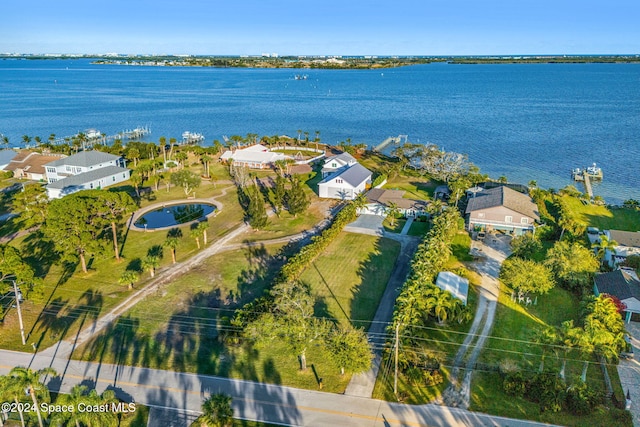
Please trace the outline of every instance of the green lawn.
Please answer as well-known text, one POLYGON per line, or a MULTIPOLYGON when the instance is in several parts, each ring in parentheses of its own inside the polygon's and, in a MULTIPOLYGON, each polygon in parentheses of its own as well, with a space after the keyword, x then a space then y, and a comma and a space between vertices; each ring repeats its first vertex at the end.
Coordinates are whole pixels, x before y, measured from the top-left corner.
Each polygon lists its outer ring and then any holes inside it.
MULTIPOLYGON (((511 300, 511 291, 502 284, 494 325, 491 336, 486 343, 479 361, 494 367, 508 359, 522 370, 534 373, 538 371, 542 357, 542 347, 534 342, 534 331, 546 325, 559 326, 564 320, 573 320, 577 322, 579 318, 579 300, 573 294, 558 287, 554 288, 548 294, 538 297, 537 304, 527 307, 511 300)), ((565 412, 554 414, 541 413, 538 405, 527 400, 505 394, 502 387, 502 376, 498 373, 478 371, 473 376, 471 410, 509 417, 530 419, 564 425, 580 426, 585 425, 608 425, 612 418, 605 413, 595 413, 588 417, 577 417, 565 412)), ((580 376, 583 364, 581 355, 576 351, 567 351, 566 378, 571 379, 580 376)), ((599 365, 593 362, 587 372, 587 382, 596 389, 604 390, 604 379, 599 365)), ((559 373, 564 351, 548 351, 544 360, 544 368, 559 373)), ((611 382, 616 383, 615 376, 611 382)))
MULTIPOLYGON (((181 371, 205 373, 313 389, 318 387, 317 378, 323 378, 323 389, 332 392, 343 392, 349 380, 349 375, 342 376, 321 347, 311 346, 307 355, 309 369, 304 372, 299 371, 297 357, 289 352, 282 342, 274 342, 263 348, 225 343, 220 339, 228 328, 220 326, 221 318, 232 317, 234 309, 262 294, 265 288, 269 286, 284 260, 276 254, 283 245, 269 245, 226 252, 210 258, 201 265, 162 288, 126 313, 109 330, 75 352, 73 356, 86 360, 128 364, 181 371)), ((349 318, 362 319, 365 326, 372 319, 399 249, 397 242, 374 237, 344 233, 315 261, 313 268, 304 273, 302 280, 308 280, 318 298, 317 314, 332 317, 343 323, 349 318), (339 256, 345 252, 350 256, 339 256)))
POLYGON ((640 211, 634 209, 618 207, 614 208, 610 208, 606 206, 600 206, 593 204, 583 204, 580 199, 574 197, 562 196, 563 201, 569 209, 577 215, 577 220, 586 226, 598 227, 601 230, 614 229, 628 231, 636 231, 640 230, 640 211))
POLYGON ((430 223, 426 221, 423 222, 421 221, 414 220, 409 229, 407 234, 411 236, 422 237, 428 231, 430 227, 430 223))
POLYGON ((399 252, 400 244, 394 240, 372 236, 348 233, 342 233, 332 242, 324 253, 318 257, 299 279, 310 284, 319 301, 316 307, 316 315, 332 317, 340 322, 348 322, 351 318, 356 325, 367 327, 374 316, 399 252))
MULTIPOLYGON (((167 231, 145 232, 124 230, 120 238, 122 261, 116 262, 109 247, 104 253, 88 259, 89 273, 82 273, 79 266, 55 264, 38 234, 32 233, 13 240, 11 244, 19 248, 30 257, 31 264, 37 267, 37 273, 44 278, 39 293, 32 293, 22 306, 25 328, 28 335, 27 348, 20 343, 17 315, 14 310, 6 311, 0 327, 0 347, 18 350, 31 349, 32 342, 40 349, 50 346, 62 337, 71 337, 81 328, 118 304, 133 292, 118 283, 118 279, 126 269, 140 269, 140 261, 152 246, 162 245, 166 238, 167 231)), ((236 206, 235 187, 231 187, 226 196, 219 198, 226 205, 218 215, 209 219, 208 237, 210 242, 227 233, 241 221, 242 214, 236 206)), ((195 240, 189 237, 189 225, 180 226, 183 236, 177 249, 177 261, 183 261, 198 252, 195 240)), ((165 247, 158 274, 171 264, 171 255, 165 247)), ((141 272, 137 287, 143 286, 149 279, 149 272, 141 272)), ((210 186, 207 190, 211 196, 221 194, 223 188, 210 186)))
POLYGON ((386 232, 387 231, 388 232, 400 234, 403 228, 407 221, 405 218, 403 218, 395 219, 393 226, 390 221, 389 217, 386 217, 383 222, 383 226, 386 232))

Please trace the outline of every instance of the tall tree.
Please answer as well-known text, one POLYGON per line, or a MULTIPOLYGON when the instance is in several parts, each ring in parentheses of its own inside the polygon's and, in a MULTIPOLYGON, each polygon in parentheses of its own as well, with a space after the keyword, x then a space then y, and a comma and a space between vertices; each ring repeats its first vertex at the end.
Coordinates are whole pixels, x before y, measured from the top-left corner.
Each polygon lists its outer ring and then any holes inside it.
POLYGON ((500 278, 506 285, 515 290, 527 293, 532 293, 545 294, 554 287, 554 282, 550 270, 542 264, 533 261, 515 257, 511 257, 503 262, 500 272, 500 278))
POLYGON ((155 269, 160 265, 160 261, 159 256, 155 255, 147 255, 146 257, 142 259, 142 268, 149 271, 151 278, 155 278, 155 269))
POLYGON ((201 178, 192 172, 186 169, 183 169, 172 174, 170 179, 171 183, 177 186, 182 187, 184 192, 187 197, 197 188, 201 185, 201 178))
POLYGON ((333 359, 340 368, 342 376, 347 371, 354 374, 363 372, 369 369, 371 362, 372 354, 364 331, 350 325, 336 328, 331 331, 327 344, 333 359))
POLYGON ((9 289, 8 280, 16 280, 17 283, 22 284, 32 285, 34 281, 34 272, 32 268, 24 259, 19 249, 16 248, 10 245, 0 245, 0 295, 9 289))
POLYGON ((31 398, 37 414, 38 422, 40 427, 44 426, 42 415, 40 409, 39 400, 49 401, 49 393, 48 389, 41 379, 43 377, 47 375, 55 375, 56 371, 52 368, 46 368, 35 371, 29 368, 21 367, 14 367, 9 374, 17 383, 21 385, 31 398))
POLYGON ((268 216, 266 210, 264 198, 257 184, 253 184, 245 189, 245 194, 248 199, 247 214, 249 223, 253 229, 259 230, 265 227, 268 223, 268 216))
POLYGON ((228 395, 219 393, 212 395, 203 402, 202 407, 202 415, 196 419, 194 425, 202 427, 230 427, 233 423, 233 410, 231 406, 232 397, 228 395))
POLYGON ((45 222, 49 200, 47 196, 45 187, 38 183, 28 183, 23 185, 22 190, 14 195, 11 203, 12 211, 19 215, 19 219, 22 228, 27 229, 39 226, 45 222))
POLYGON ((599 268, 599 264, 592 251, 577 243, 569 243, 566 241, 558 241, 554 245, 547 253, 545 265, 551 269, 560 283, 566 288, 573 291, 578 291, 587 289, 593 284, 592 279, 593 275, 599 268))
POLYGON ((303 212, 306 211, 310 204, 310 200, 304 189, 302 181, 298 177, 292 176, 290 179, 291 185, 290 189, 286 193, 286 202, 288 210, 294 217, 303 212))
POLYGON ((133 289, 133 284, 139 280, 138 272, 137 274, 135 271, 127 270, 122 273, 122 274, 118 280, 119 284, 123 285, 127 285, 127 286, 129 290, 133 289))
POLYGON ((97 199, 84 196, 82 191, 52 201, 49 206, 47 219, 44 228, 45 235, 53 242, 55 250, 61 254, 64 260, 75 262, 79 258, 83 272, 87 272, 86 255, 98 253, 104 248, 103 234, 104 230, 104 222, 99 214, 101 207, 97 199))
POLYGON ((137 206, 129 194, 125 192, 113 192, 102 190, 95 190, 88 192, 82 192, 87 197, 95 197, 97 200, 97 205, 100 209, 97 214, 101 216, 104 221, 109 224, 111 230, 114 252, 116 260, 120 262, 120 257, 118 241, 118 226, 122 225, 124 219, 133 213, 137 206))
POLYGON ((613 255, 615 255, 618 244, 619 243, 611 239, 605 234, 599 236, 599 240, 593 243, 591 247, 596 251, 596 256, 598 260, 602 263, 604 263, 607 252, 609 252, 613 255))

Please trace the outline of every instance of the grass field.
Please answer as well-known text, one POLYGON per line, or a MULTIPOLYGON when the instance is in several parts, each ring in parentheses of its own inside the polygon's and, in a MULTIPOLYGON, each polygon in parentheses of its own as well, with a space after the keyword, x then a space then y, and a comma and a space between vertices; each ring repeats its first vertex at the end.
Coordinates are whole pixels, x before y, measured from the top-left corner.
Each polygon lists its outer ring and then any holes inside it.
MULTIPOLYGON (((271 245, 254 247, 227 252, 211 258, 174 282, 163 287, 130 310, 109 330, 75 352, 74 357, 89 360, 226 376, 313 389, 318 387, 318 378, 323 378, 323 389, 332 392, 342 392, 349 380, 349 375, 341 376, 322 347, 310 346, 307 356, 309 369, 299 372, 297 356, 290 353, 282 342, 271 342, 267 348, 257 348, 247 345, 224 344, 220 339, 226 330, 220 327, 220 319, 231 316, 236 308, 262 294, 265 288, 269 286, 284 260, 277 255, 283 245, 271 245)), ((399 248, 396 242, 374 237, 342 233, 315 262, 312 270, 304 273, 302 280, 308 280, 318 300, 316 315, 328 316, 344 322, 351 318, 363 320, 365 326, 373 316, 399 248)))
POLYGON ((566 196, 562 196, 563 201, 570 210, 576 214, 578 221, 586 226, 592 226, 604 230, 612 229, 628 231, 636 231, 640 230, 640 211, 628 208, 600 206, 593 204, 583 204, 578 198, 566 196))
MULTIPOLYGON (((89 272, 84 274, 77 265, 56 263, 36 232, 12 240, 11 244, 28 254, 31 264, 37 266, 37 274, 44 278, 38 294, 34 293, 22 305, 25 329, 28 334, 28 347, 21 346, 17 316, 14 310, 7 310, 3 315, 0 325, 0 347, 17 350, 31 349, 32 342, 39 348, 47 347, 63 337, 71 337, 81 328, 115 306, 132 293, 117 280, 126 269, 140 270, 140 261, 152 246, 161 246, 166 239, 167 231, 148 232, 130 231, 125 230, 120 239, 122 261, 116 262, 110 248, 88 260, 89 272)), ((209 219, 208 237, 210 242, 227 233, 241 221, 242 213, 237 207, 235 187, 230 187, 225 196, 219 197, 226 207, 217 215, 209 219)), ((198 252, 195 240, 189 237, 189 225, 179 226, 183 234, 176 252, 178 261, 183 261, 198 252)), ((162 275, 162 269, 171 265, 171 256, 165 247, 158 271, 162 275)), ((206 195, 222 195, 223 187, 209 186, 206 195)), ((149 272, 140 272, 140 280, 135 287, 143 286, 149 278, 149 272)))
POLYGON ((400 249, 400 244, 393 240, 372 236, 348 233, 342 233, 312 264, 302 275, 300 279, 310 284, 319 301, 316 308, 316 315, 330 317, 344 323, 353 320, 356 325, 368 328, 368 321, 372 320, 391 273, 400 249))
MULTIPOLYGON (((536 304, 528 307, 511 300, 511 292, 502 284, 493 330, 480 357, 480 362, 494 366, 509 360, 522 370, 533 373, 538 372, 542 358, 542 347, 534 342, 534 332, 545 325, 558 326, 565 320, 573 320, 577 322, 579 318, 579 301, 573 294, 559 287, 554 288, 547 295, 538 296, 536 304)), ((473 377, 471 410, 509 417, 530 419, 557 424, 574 426, 591 425, 616 425, 608 414, 596 412, 588 417, 578 417, 565 412, 554 414, 540 412, 538 405, 525 399, 508 395, 503 391, 502 377, 499 373, 478 371, 473 377)), ((554 351, 548 350, 544 359, 544 368, 559 373, 562 363, 562 358, 566 357, 566 378, 570 380, 580 376, 583 365, 582 356, 576 351, 554 351)), ((599 390, 605 390, 603 375, 600 366, 596 363, 591 363, 587 372, 587 383, 599 390)), ((619 380, 612 376, 612 382, 619 385, 619 380)))

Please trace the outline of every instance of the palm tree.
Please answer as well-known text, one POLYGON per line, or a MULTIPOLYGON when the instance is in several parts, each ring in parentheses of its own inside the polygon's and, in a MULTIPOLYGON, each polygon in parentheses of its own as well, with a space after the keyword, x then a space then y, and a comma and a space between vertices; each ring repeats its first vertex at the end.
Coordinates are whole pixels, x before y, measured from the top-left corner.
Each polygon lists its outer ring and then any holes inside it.
MULTIPOLYGON (((61 405, 70 406, 74 408, 78 408, 80 404, 87 404, 86 394, 88 387, 84 385, 75 385, 72 389, 70 394, 63 394, 59 396, 59 402, 61 405)), ((55 412, 51 420, 51 425, 69 425, 72 423, 76 425, 76 427, 81 427, 81 422, 84 421, 84 412, 76 411, 68 411, 55 412)))
POLYGON ((8 137, 2 134, 0 134, 0 138, 2 143, 5 147, 6 150, 9 146, 9 142, 10 142, 8 137))
POLYGON ((31 137, 25 134, 25 135, 22 136, 22 140, 25 145, 25 147, 26 149, 31 141, 31 137))
POLYGON ((123 285, 127 285, 129 290, 133 289, 133 284, 139 280, 139 276, 138 275, 135 271, 128 270, 124 272, 123 272, 119 279, 118 280, 119 284, 123 285))
MULTIPOLYGON (((11 401, 16 404, 22 427, 25 427, 25 422, 23 412, 23 407, 19 405, 21 399, 23 399, 25 395, 25 390, 12 376, 8 375, 6 376, 0 376, 0 401, 5 402, 11 401)), ((0 419, 4 419, 5 412, 0 413, 0 419)))
POLYGON ((175 264, 176 262, 176 250, 179 245, 180 241, 178 237, 169 235, 166 239, 164 243, 164 246, 166 246, 170 249, 172 257, 172 263, 175 264))
POLYGON ((357 213, 359 214, 361 210, 365 208, 368 202, 365 192, 360 192, 362 193, 358 193, 356 197, 354 198, 352 202, 357 213))
POLYGON ((49 391, 45 384, 39 379, 42 377, 48 375, 55 375, 56 371, 52 368, 45 368, 35 371, 29 368, 21 367, 15 367, 10 371, 9 375, 13 377, 17 384, 21 386, 23 390, 26 390, 31 397, 36 410, 39 426, 43 427, 43 421, 39 406, 37 395, 44 396, 45 400, 49 400, 49 391))
POLYGON ((204 234, 204 230, 196 225, 196 226, 191 228, 190 232, 190 236, 196 240, 198 250, 199 249, 201 249, 200 238, 204 234))
POLYGON ((318 149, 318 145, 320 141, 320 132, 321 131, 317 130, 315 132, 315 137, 314 141, 316 145, 316 149, 318 149))
POLYGON ((214 159, 205 153, 200 156, 200 161, 203 163, 204 167, 204 176, 208 178, 209 176, 209 163, 214 159))
POLYGON ((397 218, 400 213, 400 212, 399 208, 397 204, 393 202, 389 202, 387 212, 387 217, 392 227, 395 227, 395 225, 397 218))
POLYGON ((226 427, 231 425, 233 421, 233 409, 231 406, 232 397, 225 394, 220 393, 212 395, 206 400, 203 402, 202 407, 203 414, 196 420, 196 425, 199 425, 203 427, 226 427))
POLYGON ((541 374, 544 370, 544 365, 545 361, 546 353, 548 349, 552 349, 555 351, 558 340, 558 335, 556 329, 553 327, 546 327, 539 329, 534 333, 533 340, 536 343, 542 345, 542 353, 539 371, 541 374))
POLYGON ((149 270, 151 278, 155 278, 155 270, 159 265, 160 260, 158 256, 156 255, 147 255, 146 257, 142 259, 142 268, 146 270, 149 270))
POLYGON ((600 260, 601 264, 605 262, 605 258, 608 251, 613 255, 615 255, 618 244, 615 240, 610 240, 609 236, 604 234, 600 236, 599 240, 593 243, 591 247, 596 251, 596 257, 600 260))
POLYGON ((207 220, 206 219, 198 223, 197 228, 201 230, 203 238, 203 243, 206 247, 207 243, 207 233, 209 225, 207 220))

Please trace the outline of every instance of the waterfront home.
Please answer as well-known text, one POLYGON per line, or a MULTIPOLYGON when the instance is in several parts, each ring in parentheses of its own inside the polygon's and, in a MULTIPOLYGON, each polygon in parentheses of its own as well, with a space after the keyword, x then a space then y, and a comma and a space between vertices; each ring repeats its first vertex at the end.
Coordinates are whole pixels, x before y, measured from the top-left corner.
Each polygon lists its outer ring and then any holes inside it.
POLYGON ((413 217, 426 214, 426 210, 428 206, 427 202, 423 200, 404 198, 405 191, 401 190, 394 190, 374 188, 366 192, 367 203, 365 207, 359 210, 361 214, 371 214, 375 215, 386 216, 391 208, 394 206, 398 209, 398 213, 405 217, 413 217))
POLYGON ((332 156, 325 159, 324 162, 321 173, 323 179, 330 175, 335 173, 341 170, 345 170, 358 162, 351 154, 344 152, 337 155, 332 156))
POLYGON ((22 150, 17 153, 4 169, 4 170, 13 172, 15 178, 25 179, 37 181, 44 181, 46 178, 45 164, 58 160, 67 156, 60 154, 43 154, 27 150, 22 150))
POLYGON ((604 259, 612 268, 624 262, 628 256, 635 255, 640 255, 640 232, 638 231, 633 232, 629 231, 613 230, 605 230, 604 233, 607 237, 609 241, 615 241, 617 244, 613 251, 607 249, 605 252, 605 257, 604 259))
POLYGON ((372 173, 363 166, 356 162, 356 163, 338 169, 334 172, 326 175, 324 179, 318 183, 318 195, 322 198, 330 198, 344 200, 352 200, 360 193, 364 192, 371 184, 371 179, 372 173))
POLYGON ((222 161, 229 162, 233 162, 233 166, 240 166, 247 167, 251 169, 268 169, 272 167, 276 161, 281 160, 292 159, 292 157, 281 153, 271 151, 266 147, 260 144, 256 144, 242 149, 228 150, 223 153, 220 158, 222 161))
POLYGON ((13 159, 19 154, 15 151, 11 149, 3 149, 5 150, 0 150, 0 170, 4 170, 8 166, 12 159, 13 159))
POLYGON ((536 222, 540 220, 537 206, 528 194, 524 194, 505 186, 501 186, 494 188, 474 191, 469 199, 465 213, 469 231, 489 231, 496 230, 515 235, 520 235, 528 231, 534 231, 536 222))
POLYGON ((46 187, 49 198, 58 198, 85 189, 99 189, 120 183, 129 179, 130 171, 126 167, 123 157, 97 151, 83 151, 74 155, 45 164, 46 177, 48 183, 46 187))
POLYGON ((596 274, 594 280, 594 294, 597 296, 604 293, 617 297, 622 302, 626 305, 624 318, 627 323, 631 321, 634 314, 640 314, 640 282, 634 270, 620 269, 612 272, 596 274))

